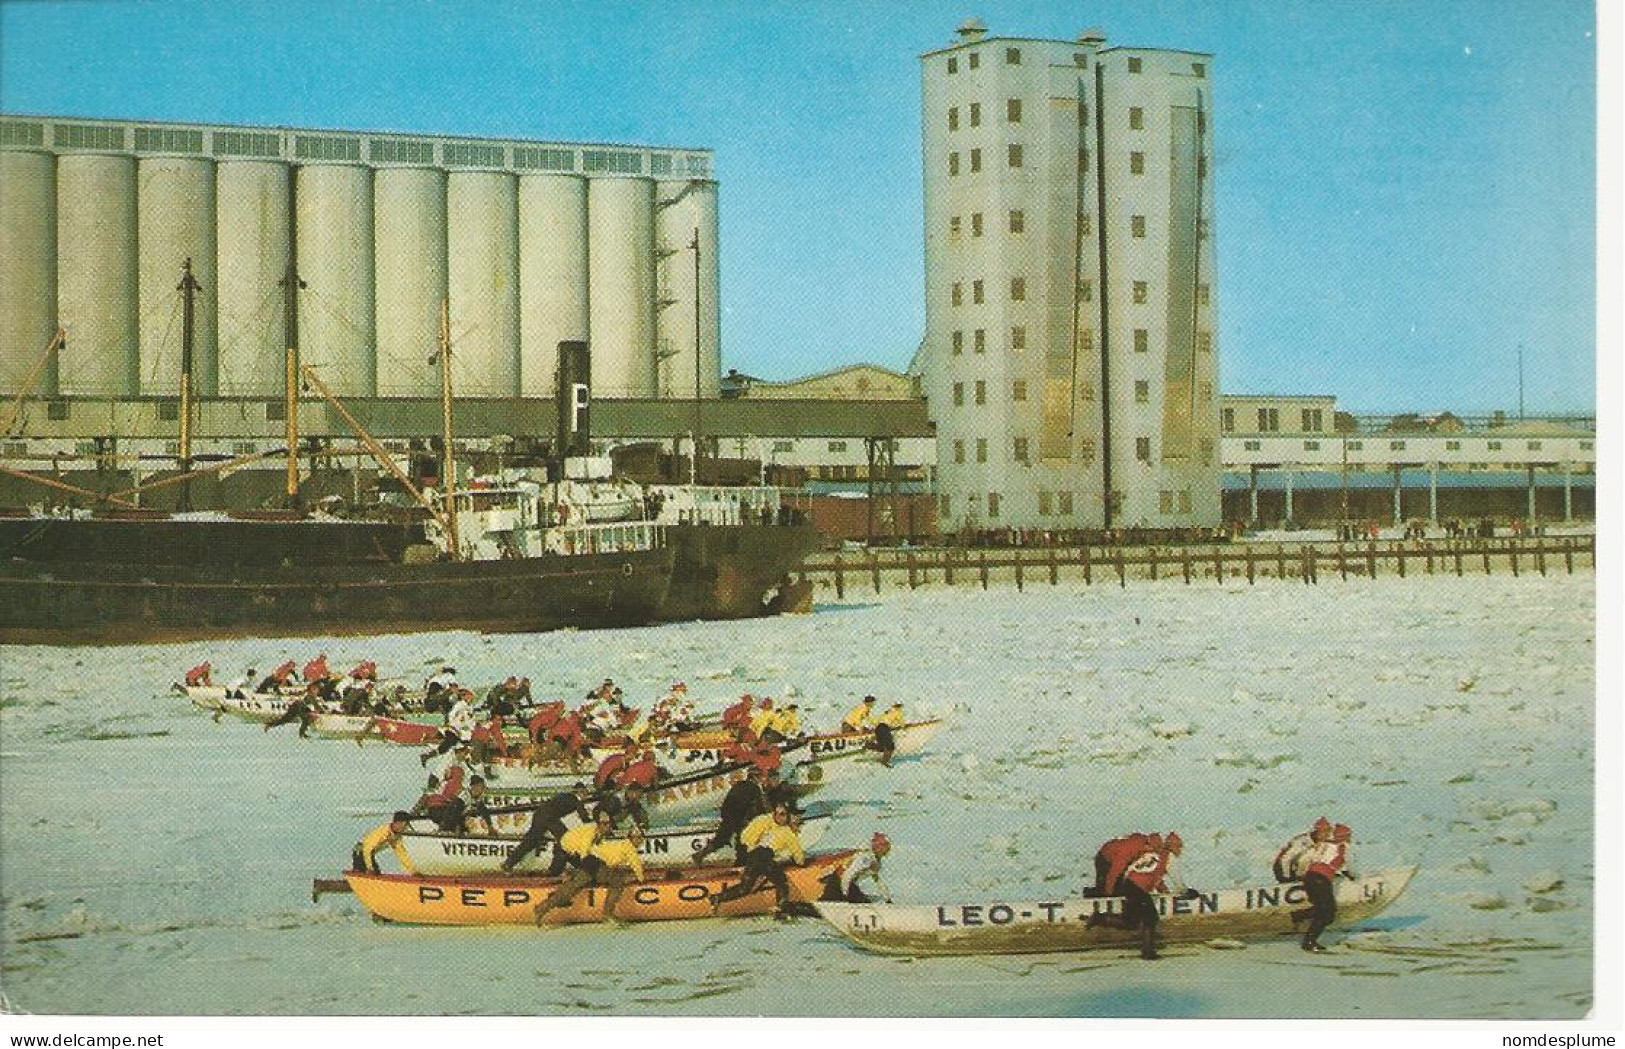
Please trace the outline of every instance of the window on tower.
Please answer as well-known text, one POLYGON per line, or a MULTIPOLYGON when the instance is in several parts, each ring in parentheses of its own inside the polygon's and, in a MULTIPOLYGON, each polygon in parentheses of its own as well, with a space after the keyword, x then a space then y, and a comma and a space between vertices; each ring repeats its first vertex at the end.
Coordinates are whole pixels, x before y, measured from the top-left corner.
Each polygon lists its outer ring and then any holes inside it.
POLYGON ((1136 380, 1134 386, 1135 398, 1136 402, 1144 404, 1149 402, 1149 382, 1145 380, 1136 380))
POLYGON ((1129 128, 1135 130, 1142 130, 1144 126, 1144 112, 1142 107, 1131 107, 1129 110, 1129 128))
POLYGON ((1011 279, 1010 284, 1010 299, 1013 301, 1025 301, 1026 296, 1025 291, 1025 280, 1021 277, 1016 277, 1011 279))
POLYGON ((1013 380, 1011 398, 1013 402, 1025 402, 1027 399, 1027 384, 1025 380, 1013 380))
POLYGON ((958 62, 957 57, 950 57, 947 62, 947 73, 951 75, 958 73, 958 62))
POLYGON ((950 218, 950 233, 951 237, 958 237, 961 232, 961 217, 956 215, 950 218))
POLYGON ((988 509, 988 515, 990 519, 998 518, 1000 513, 1000 498, 999 493, 989 491, 987 501, 988 509))
POLYGON ((968 69, 975 69, 979 67, 979 53, 973 52, 968 55, 968 69))
POLYGON ((952 332, 951 339, 952 355, 957 356, 962 355, 963 351, 963 330, 956 330, 952 332))
POLYGON ((981 171, 981 151, 979 148, 970 150, 970 172, 975 173, 981 171))
POLYGON ((1199 283, 1197 291, 1197 297, 1199 305, 1210 305, 1211 292, 1210 285, 1206 283, 1199 283))
POLYGON ((1016 462, 1024 464, 1028 462, 1028 438, 1017 437, 1013 439, 1013 457, 1016 462))
POLYGON ((1020 352, 1026 348, 1026 330, 1025 326, 1013 326, 1011 330, 1011 339, 1010 346, 1013 351, 1020 352))
POLYGON ((1007 48, 1005 53, 1007 65, 1021 65, 1021 52, 1019 48, 1007 48))
POLYGON ((973 334, 973 347, 975 353, 985 353, 985 329, 976 329, 973 334))
POLYGON ((988 443, 986 438, 978 438, 976 441, 976 463, 987 463, 987 451, 988 443))
POLYGON ((973 213, 971 217, 972 219, 972 237, 980 237, 983 233, 983 217, 982 213, 973 213))
POLYGON ((956 464, 962 464, 966 462, 964 441, 959 439, 954 441, 953 457, 956 464))
POLYGON ((1019 234, 1024 233, 1024 212, 1019 209, 1014 209, 1009 212, 1009 232, 1013 234, 1019 234))
POLYGON ((1135 215, 1131 217, 1131 236, 1137 238, 1144 238, 1146 235, 1146 218, 1142 215, 1135 215))
POLYGON ((1138 57, 1128 57, 1127 62, 1128 72, 1137 74, 1142 72, 1142 59, 1138 57))
POLYGON ((1008 166, 1013 169, 1023 167, 1023 148, 1021 144, 1013 143, 1008 145, 1007 151, 1008 159, 1008 166))
POLYGON ((960 158, 958 152, 950 152, 948 159, 949 176, 958 176, 960 167, 960 158))
POLYGON ((985 380, 975 380, 975 405, 986 405, 986 384, 985 380))
POLYGON ((974 304, 982 304, 984 300, 984 282, 979 279, 972 282, 972 300, 974 304))
POLYGON ((1145 171, 1145 153, 1136 151, 1130 153, 1130 174, 1143 175, 1145 171))
POLYGON ((1206 70, 1205 67, 1205 63, 1192 63, 1192 74, 1198 78, 1204 78, 1206 70))
POLYGON ((1092 280, 1088 279, 1080 279, 1078 285, 1078 299, 1082 302, 1093 302, 1093 289, 1092 280))
POLYGON ((951 299, 952 305, 957 306, 962 305, 962 284, 959 282, 954 282, 951 291, 951 299))
POLYGON ((979 127, 981 122, 981 104, 974 102, 969 104, 969 127, 979 127))
POLYGON ((1149 348, 1149 330, 1143 329, 1135 329, 1133 334, 1134 350, 1141 353, 1148 352, 1149 348))
POLYGON ((1224 432, 1233 432, 1235 428, 1235 409, 1227 407, 1222 410, 1221 416, 1222 418, 1222 428, 1224 432))
POLYGON ((950 131, 957 131, 959 122, 959 111, 957 107, 951 107, 948 111, 948 127, 950 131))
POLYGON ((963 382, 957 382, 953 384, 953 402, 955 406, 963 406, 964 402, 964 386, 963 382))
POLYGON ((1020 99, 1009 99, 1007 102, 1007 123, 1020 123, 1022 118, 1022 103, 1020 99))
POLYGON ((1133 301, 1137 304, 1145 304, 1148 300, 1148 283, 1144 281, 1133 281, 1133 301))
POLYGON ((1149 463, 1151 460, 1151 439, 1148 437, 1140 437, 1136 439, 1136 458, 1143 462, 1149 463))

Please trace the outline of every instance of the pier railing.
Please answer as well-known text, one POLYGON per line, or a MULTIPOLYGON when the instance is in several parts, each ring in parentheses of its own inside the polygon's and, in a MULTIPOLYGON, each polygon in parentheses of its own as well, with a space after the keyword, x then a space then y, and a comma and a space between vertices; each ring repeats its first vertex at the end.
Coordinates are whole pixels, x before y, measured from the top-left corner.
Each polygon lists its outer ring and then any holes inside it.
POLYGON ((1398 540, 1363 542, 1256 543, 1133 547, 1111 546, 980 549, 935 548, 830 552, 811 555, 801 568, 804 576, 844 597, 849 587, 866 587, 878 594, 884 586, 973 585, 1059 585, 1063 580, 1126 587, 1129 581, 1177 578, 1188 584, 1209 580, 1219 583, 1244 578, 1250 585, 1261 579, 1294 580, 1310 586, 1331 579, 1480 574, 1568 574, 1595 569, 1595 535, 1517 538, 1398 540))

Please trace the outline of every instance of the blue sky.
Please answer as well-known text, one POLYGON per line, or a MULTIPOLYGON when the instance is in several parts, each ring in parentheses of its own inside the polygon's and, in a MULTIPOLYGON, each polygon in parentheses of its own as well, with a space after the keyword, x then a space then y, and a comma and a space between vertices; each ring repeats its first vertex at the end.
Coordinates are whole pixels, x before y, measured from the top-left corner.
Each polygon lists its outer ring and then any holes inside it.
POLYGON ((918 54, 948 43, 962 17, 981 16, 994 34, 1069 39, 1096 25, 1115 43, 1215 52, 1219 344, 1224 392, 1332 392, 1354 410, 1516 409, 1518 345, 1526 349, 1526 403, 1531 412, 1594 410, 1595 36, 1592 4, 1567 0, 1228 2, 971 3, 960 9, 927 2, 391 3, 297 0, 268 3, 0 2, 0 107, 10 112, 322 126, 712 147, 721 184, 724 366, 778 379, 862 360, 902 369, 923 330, 918 54))

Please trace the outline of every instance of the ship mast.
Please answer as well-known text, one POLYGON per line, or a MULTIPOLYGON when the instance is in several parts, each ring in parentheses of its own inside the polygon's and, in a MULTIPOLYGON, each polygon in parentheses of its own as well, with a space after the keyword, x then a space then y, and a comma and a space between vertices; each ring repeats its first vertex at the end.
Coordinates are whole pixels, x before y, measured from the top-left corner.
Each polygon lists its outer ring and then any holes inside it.
POLYGON ((449 301, 443 299, 441 307, 439 345, 437 356, 440 364, 442 405, 442 488, 445 498, 445 518, 449 552, 452 561, 460 560, 460 548, 455 501, 455 464, 453 444, 453 399, 449 326, 449 301))
POLYGON ((285 420, 286 474, 285 489, 287 500, 292 508, 299 509, 299 477, 298 454, 299 428, 298 410, 299 374, 297 291, 306 286, 297 273, 294 255, 290 252, 287 272, 281 283, 284 289, 284 315, 286 338, 285 367, 285 420))
POLYGON ((701 252, 699 228, 694 227, 690 248, 694 254, 694 311, 695 319, 694 342, 695 365, 694 384, 694 440, 691 459, 691 484, 698 486, 700 452, 702 439, 701 362, 701 318, 702 314, 701 277, 701 252))
MULTIPOLYGON (((193 274, 191 257, 187 257, 183 264, 181 281, 177 288, 183 294, 179 422, 179 468, 183 476, 189 475, 192 469, 191 434, 193 388, 192 375, 194 364, 194 293, 203 289, 193 274)), ((191 508, 190 478, 182 484, 177 504, 179 510, 188 512, 191 508)))

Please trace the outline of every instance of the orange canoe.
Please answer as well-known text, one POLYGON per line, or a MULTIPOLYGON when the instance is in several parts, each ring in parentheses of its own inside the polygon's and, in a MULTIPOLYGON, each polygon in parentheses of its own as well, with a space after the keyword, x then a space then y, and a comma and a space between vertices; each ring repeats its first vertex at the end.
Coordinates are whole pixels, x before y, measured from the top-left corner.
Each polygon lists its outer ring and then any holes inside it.
MULTIPOLYGON (((558 879, 525 878, 427 877, 349 872, 344 875, 354 893, 374 916, 390 921, 413 924, 460 925, 533 924, 533 909, 555 888, 558 879)), ((646 880, 628 885, 617 905, 615 917, 627 921, 685 920, 712 917, 709 896, 740 880, 739 867, 710 867, 678 871, 646 870, 646 880)), ((820 899, 823 878, 832 872, 843 872, 856 852, 847 850, 809 856, 806 865, 786 869, 793 901, 810 903, 820 899)), ((605 889, 592 888, 583 890, 570 905, 548 913, 547 924, 604 922, 605 889)), ((718 913, 724 916, 771 914, 776 900, 770 885, 756 893, 724 904, 718 913)))

